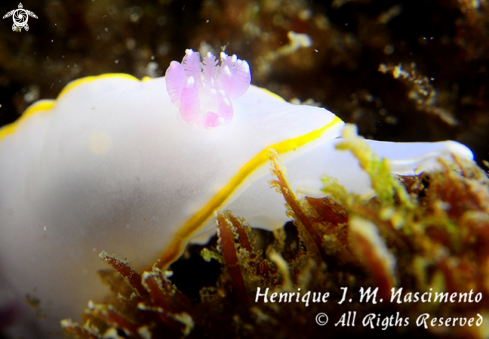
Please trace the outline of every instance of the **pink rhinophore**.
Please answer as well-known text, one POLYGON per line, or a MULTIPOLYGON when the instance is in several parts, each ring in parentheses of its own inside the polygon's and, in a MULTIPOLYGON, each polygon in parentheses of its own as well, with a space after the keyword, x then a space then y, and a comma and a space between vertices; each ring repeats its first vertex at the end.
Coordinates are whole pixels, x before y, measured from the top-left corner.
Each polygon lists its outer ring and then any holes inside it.
POLYGON ((181 64, 173 60, 166 72, 166 78, 167 91, 171 100, 179 109, 181 117, 188 123, 192 125, 210 129, 230 122, 233 116, 233 106, 232 101, 244 94, 247 90, 251 82, 251 75, 249 66, 246 61, 238 59, 236 55, 230 56, 223 52, 220 53, 221 64, 217 61, 215 56, 209 52, 201 62, 200 53, 187 49, 181 64))

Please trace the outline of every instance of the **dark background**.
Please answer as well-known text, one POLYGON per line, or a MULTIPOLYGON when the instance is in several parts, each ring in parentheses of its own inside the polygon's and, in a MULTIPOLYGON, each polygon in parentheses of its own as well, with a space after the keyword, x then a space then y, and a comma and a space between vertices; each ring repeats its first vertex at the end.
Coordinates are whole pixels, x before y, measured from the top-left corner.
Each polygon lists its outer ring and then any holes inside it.
MULTIPOLYGON (((12 18, 0 19, 0 126, 13 121, 35 100, 55 97, 69 81, 85 76, 114 72, 128 73, 140 78, 147 75, 162 76, 172 60, 181 60, 187 47, 198 50, 203 41, 216 53, 226 44, 226 51, 248 61, 252 69, 253 84, 268 88, 289 100, 297 98, 303 101, 311 98, 347 121, 358 124, 360 133, 367 137, 380 140, 413 141, 458 140, 473 149, 479 162, 488 158, 489 106, 488 102, 489 8, 488 2, 463 0, 421 0, 399 1, 386 0, 282 1, 205 0, 173 1, 47 0, 39 1, 27 0, 22 2, 25 8, 35 13, 39 19, 29 18, 29 31, 12 32, 12 18), (288 31, 308 34, 314 44, 285 57, 270 58, 276 51, 289 42, 288 31), (381 64, 392 70, 399 65, 411 72, 411 77, 395 79, 392 72, 378 72, 381 64)), ((17 1, 1 1, 0 12, 2 16, 19 5, 17 1)))

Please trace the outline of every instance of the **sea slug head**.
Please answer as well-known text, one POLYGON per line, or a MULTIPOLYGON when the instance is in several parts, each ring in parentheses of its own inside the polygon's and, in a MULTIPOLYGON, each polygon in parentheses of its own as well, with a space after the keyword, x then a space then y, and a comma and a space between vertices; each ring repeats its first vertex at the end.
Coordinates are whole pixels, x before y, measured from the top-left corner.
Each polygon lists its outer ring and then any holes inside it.
POLYGON ((220 53, 221 64, 217 61, 215 56, 209 52, 201 62, 200 53, 188 49, 181 63, 172 61, 166 72, 166 87, 172 103, 176 105, 182 118, 190 125, 207 129, 211 129, 230 122, 233 117, 233 101, 245 93, 250 85, 251 81, 251 74, 249 65, 246 61, 238 59, 236 55, 230 56, 223 52, 220 53))

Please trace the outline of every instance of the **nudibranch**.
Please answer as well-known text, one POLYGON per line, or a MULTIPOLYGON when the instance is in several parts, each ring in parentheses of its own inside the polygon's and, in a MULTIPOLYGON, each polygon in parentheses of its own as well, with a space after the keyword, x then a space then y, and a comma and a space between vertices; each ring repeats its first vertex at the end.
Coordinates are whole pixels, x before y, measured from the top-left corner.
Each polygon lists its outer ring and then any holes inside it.
MULTIPOLYGON (((18 121, 0 129, 0 295, 9 295, 15 307, 28 298, 39 302, 37 310, 43 317, 36 317, 36 311, 25 306, 11 333, 22 333, 26 337, 39 338, 41 333, 58 333, 60 319, 70 317, 78 320, 89 299, 100 300, 107 292, 96 272, 107 267, 97 256, 103 250, 129 259, 137 269, 147 268, 159 257, 163 266, 177 259, 189 241, 203 239, 213 232, 215 211, 228 209, 245 218, 253 226, 271 229, 282 225, 287 219, 283 198, 269 187, 269 148, 276 150, 285 164, 293 189, 308 194, 318 194, 323 174, 335 176, 351 191, 367 192, 371 184, 351 154, 334 149, 344 123, 332 113, 322 108, 290 104, 267 90, 252 85, 248 62, 221 53, 220 64, 212 54, 207 54, 202 62, 199 53, 188 50, 182 62, 172 62, 165 77, 140 81, 129 75, 109 74, 76 80, 66 86, 56 100, 44 100, 31 105, 18 121)), ((466 147, 455 142, 398 144, 371 141, 370 145, 381 155, 390 158, 394 173, 405 174, 435 166, 438 156, 449 160, 451 152, 471 160, 472 154, 466 147)))

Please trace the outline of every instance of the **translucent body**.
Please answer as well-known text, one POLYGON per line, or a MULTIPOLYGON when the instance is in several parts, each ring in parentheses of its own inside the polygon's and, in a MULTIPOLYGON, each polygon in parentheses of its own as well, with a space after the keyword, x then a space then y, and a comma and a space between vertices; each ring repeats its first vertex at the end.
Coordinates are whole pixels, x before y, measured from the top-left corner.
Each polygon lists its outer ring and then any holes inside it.
MULTIPOLYGON (((59 320, 69 317, 78 320, 89 299, 100 300, 108 292, 96 274, 99 269, 108 268, 97 256, 103 250, 129 259, 138 270, 149 267, 157 258, 175 259, 189 241, 205 239, 212 232, 215 211, 228 208, 255 226, 270 229, 281 226, 286 217, 283 198, 269 187, 268 150, 271 146, 279 152, 287 168, 294 189, 319 191, 321 174, 337 176, 351 191, 364 192, 369 190, 369 180, 360 169, 352 156, 333 148, 344 122, 323 108, 293 105, 265 90, 251 85, 243 94, 244 83, 240 80, 233 90, 225 91, 222 98, 207 98, 205 92, 198 93, 199 103, 198 118, 190 119, 185 106, 189 97, 183 92, 189 76, 184 68, 185 84, 181 89, 175 79, 161 78, 141 82, 127 75, 109 75, 82 79, 69 85, 56 101, 44 101, 31 106, 20 121, 0 131, 0 289, 17 298, 23 313, 11 333, 22 333, 29 338, 39 338, 48 333, 59 331, 59 320), (40 300, 39 311, 46 317, 37 319, 34 310, 23 304, 26 295, 40 300), (232 107, 232 118, 228 119, 215 110, 214 99, 232 107), (205 107, 218 116, 215 120, 207 119, 205 107), (211 123, 222 118, 219 124, 211 123)), ((370 142, 381 154, 392 158, 395 171, 405 173, 434 166, 439 155, 449 160, 451 151, 469 159, 472 155, 468 149, 455 142, 412 144, 370 142)), ((168 73, 181 72, 181 68, 173 62, 168 73)))

